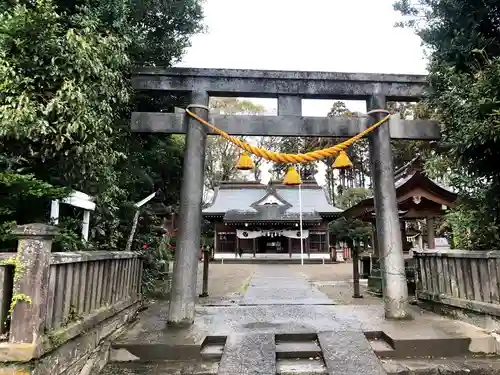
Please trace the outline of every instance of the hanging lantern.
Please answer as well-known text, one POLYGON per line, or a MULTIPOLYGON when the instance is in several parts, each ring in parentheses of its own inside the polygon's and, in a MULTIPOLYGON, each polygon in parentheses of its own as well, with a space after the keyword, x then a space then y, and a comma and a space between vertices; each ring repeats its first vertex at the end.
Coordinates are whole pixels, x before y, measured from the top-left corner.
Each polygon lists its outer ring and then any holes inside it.
POLYGON ((354 166, 353 165, 345 151, 340 151, 336 159, 333 164, 333 168, 336 169, 344 169, 351 168, 354 166))
POLYGON ((285 185, 299 185, 301 184, 301 180, 300 176, 297 171, 294 167, 290 167, 287 172, 284 178, 283 183, 285 185))
POLYGON ((255 167, 254 163, 252 159, 247 152, 244 152, 240 157, 237 163, 236 168, 239 170, 251 170, 255 167))

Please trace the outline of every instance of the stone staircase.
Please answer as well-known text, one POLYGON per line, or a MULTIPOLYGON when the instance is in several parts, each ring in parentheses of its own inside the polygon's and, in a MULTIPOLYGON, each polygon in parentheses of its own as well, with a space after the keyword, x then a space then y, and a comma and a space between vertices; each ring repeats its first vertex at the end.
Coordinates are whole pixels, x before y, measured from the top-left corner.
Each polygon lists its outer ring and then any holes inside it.
POLYGON ((135 343, 125 344, 119 341, 112 345, 108 363, 101 375, 140 375, 144 374, 157 375, 350 375, 457 374, 500 374, 500 360, 490 356, 474 356, 470 351, 470 339, 465 338, 396 340, 382 332, 361 332, 348 331, 338 332, 280 334, 267 333, 231 334, 227 336, 207 336, 199 344, 171 345, 166 342, 161 344, 135 343))
POLYGON ((151 305, 126 332, 112 343, 108 363, 102 375, 278 375, 366 375, 455 374, 483 375, 500 374, 500 361, 496 356, 498 345, 494 337, 477 327, 420 310, 417 306, 411 307, 413 320, 395 321, 385 319, 383 305, 338 305, 300 276, 289 275, 288 268, 264 267, 254 274, 244 295, 232 304, 198 305, 194 322, 190 327, 179 328, 167 327, 168 303, 160 301, 151 305))
POLYGON ((386 374, 366 338, 360 332, 328 332, 316 334, 274 334, 270 333, 236 334, 225 337, 206 337, 201 346, 186 347, 163 351, 163 358, 158 357, 159 351, 155 350, 146 352, 133 347, 125 348, 123 346, 113 347, 110 356, 110 362, 103 371, 102 375, 129 374, 178 374, 211 375, 255 374, 270 375, 288 375, 353 374, 364 373, 372 375, 386 374), (131 352, 142 353, 141 357, 134 356, 131 352))
MULTIPOLYGON (((109 361, 100 375, 235 375, 369 375, 452 374, 487 375, 500 374, 500 359, 491 353, 480 355, 471 353, 471 339, 467 337, 396 339, 382 332, 337 331, 332 332, 283 334, 267 333, 237 333, 226 336, 206 336, 201 341, 188 343, 170 342, 125 342, 118 340, 111 345, 109 361)), ((482 342, 488 346, 494 343, 482 342)))

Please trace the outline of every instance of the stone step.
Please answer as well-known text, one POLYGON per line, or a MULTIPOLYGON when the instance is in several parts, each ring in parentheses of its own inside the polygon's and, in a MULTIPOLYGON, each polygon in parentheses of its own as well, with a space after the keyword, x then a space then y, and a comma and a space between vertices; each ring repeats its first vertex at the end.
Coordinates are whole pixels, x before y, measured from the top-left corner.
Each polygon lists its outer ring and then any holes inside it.
POLYGON ((369 342, 373 350, 378 357, 386 357, 392 355, 394 351, 394 349, 390 344, 383 340, 379 339, 371 339, 373 340, 369 340, 369 342))
MULTIPOLYGON (((164 361, 166 362, 150 363, 110 363, 103 369, 100 375, 178 375, 218 375, 219 363, 215 362, 177 361, 164 361)), ((305 359, 284 359, 277 361, 275 374, 260 373, 264 375, 324 375, 328 374, 325 366, 322 361, 305 359)))
POLYGON ((260 333, 256 334, 235 334, 228 336, 219 367, 218 375, 272 375, 276 374, 276 347, 274 334, 268 333, 260 333))
POLYGON ((226 336, 207 336, 204 341, 201 347, 200 353, 203 360, 215 360, 220 361, 223 353, 226 342, 226 336))
POLYGON ((385 332, 366 332, 365 334, 375 354, 380 358, 427 358, 458 357, 456 356, 468 357, 479 354, 488 354, 492 353, 490 336, 484 335, 475 338, 475 342, 481 348, 485 349, 485 353, 471 352, 471 337, 465 336, 433 336, 425 334, 425 327, 421 327, 420 331, 422 335, 415 334, 410 337, 402 335, 401 332, 395 333, 385 332))
POLYGON ((394 343, 392 339, 383 332, 379 331, 380 332, 366 332, 365 337, 367 338, 370 345, 375 354, 380 358, 389 357, 394 356, 394 343))
POLYGON ((377 355, 381 358, 435 358, 457 356, 471 356, 472 354, 469 349, 470 345, 470 338, 464 338, 443 338, 421 339, 416 338, 404 340, 394 340, 394 348, 392 351, 388 350, 384 351, 377 351, 377 355))
POLYGON ((114 343, 110 350, 110 361, 115 362, 129 362, 133 361, 146 362, 176 360, 196 360, 201 358, 201 345, 185 345, 173 343, 137 343, 118 344, 114 343))
POLYGON ((121 362, 134 361, 147 362, 175 360, 197 360, 201 359, 201 349, 207 339, 206 335, 197 332, 193 332, 189 327, 179 328, 170 327, 165 328, 166 323, 161 318, 166 315, 166 311, 159 311, 157 316, 151 317, 151 322, 147 319, 137 321, 135 326, 112 342, 110 353, 110 360, 114 362, 121 362), (145 329, 140 323, 151 324, 145 329))
POLYGON ((449 357, 450 358, 430 359, 419 359, 395 360, 387 359, 381 361, 384 368, 388 375, 404 375, 408 374, 417 375, 424 375, 445 374, 450 375, 454 374, 485 375, 500 375, 500 358, 496 357, 477 358, 449 357))
POLYGON ((323 375, 328 374, 325 364, 321 358, 314 359, 289 358, 277 359, 277 375, 323 375))
POLYGON ((110 363, 104 367, 100 375, 180 375, 217 375, 218 371, 219 363, 207 361, 202 362, 198 361, 159 361, 161 362, 149 363, 142 363, 136 362, 128 363, 124 362, 118 363, 110 363))
POLYGON ((276 358, 300 358, 305 359, 313 357, 317 357, 321 356, 321 349, 317 343, 313 342, 292 341, 288 342, 276 343, 276 358))
MULTIPOLYGON (((411 374, 415 375, 454 374, 500 375, 500 358, 496 357, 476 358, 450 357, 437 359, 413 359, 399 360, 387 359, 381 360, 381 364, 387 375, 404 375, 411 374)), ((201 363, 196 361, 169 361, 154 363, 111 363, 105 366, 100 375, 180 375, 218 375, 219 362, 206 361, 201 363)), ((277 361, 276 375, 307 375, 346 374, 341 372, 329 372, 321 362, 302 359, 286 359, 277 361)), ((361 368, 357 374, 371 375, 370 371, 365 373, 361 368)))
POLYGON ((276 358, 278 359, 294 359, 292 360, 303 359, 312 360, 316 358, 322 358, 321 349, 318 341, 317 334, 279 334, 275 335, 276 347, 276 358))
POLYGON ((322 351, 324 361, 326 365, 328 375, 385 375, 386 373, 382 366, 380 361, 375 354, 368 340, 362 332, 323 332, 318 334, 319 341, 322 351))

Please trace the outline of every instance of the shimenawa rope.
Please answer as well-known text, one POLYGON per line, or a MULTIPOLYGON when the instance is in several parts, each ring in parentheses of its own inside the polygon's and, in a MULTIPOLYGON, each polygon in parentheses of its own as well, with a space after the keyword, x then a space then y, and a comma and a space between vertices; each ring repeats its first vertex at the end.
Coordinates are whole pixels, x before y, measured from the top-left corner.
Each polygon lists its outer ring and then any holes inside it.
POLYGON ((193 108, 199 108, 209 110, 207 106, 195 104, 189 104, 186 109, 186 113, 195 119, 238 147, 254 155, 273 162, 282 163, 308 163, 324 159, 329 157, 336 156, 339 152, 343 151, 349 147, 355 142, 371 132, 388 120, 391 116, 389 111, 384 109, 377 109, 369 111, 367 115, 375 113, 385 113, 388 115, 358 134, 339 144, 326 148, 305 153, 294 154, 273 152, 250 144, 228 134, 188 109, 193 108))

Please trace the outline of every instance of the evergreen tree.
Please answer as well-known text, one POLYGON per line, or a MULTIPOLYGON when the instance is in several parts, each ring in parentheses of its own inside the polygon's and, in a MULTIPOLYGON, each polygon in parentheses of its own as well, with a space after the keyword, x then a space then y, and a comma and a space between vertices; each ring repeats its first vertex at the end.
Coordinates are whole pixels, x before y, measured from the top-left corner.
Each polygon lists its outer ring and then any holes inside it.
POLYGON ((428 164, 428 170, 439 176, 445 176, 450 184, 460 193, 460 204, 449 217, 458 246, 479 249, 498 249, 500 236, 500 166, 498 162, 500 155, 500 17, 500 5, 499 1, 459 0, 400 0, 394 6, 407 18, 401 25, 414 27, 430 53, 429 76, 430 88, 426 104, 442 125, 443 142, 447 149, 438 149, 436 155, 428 164))

